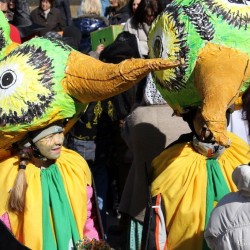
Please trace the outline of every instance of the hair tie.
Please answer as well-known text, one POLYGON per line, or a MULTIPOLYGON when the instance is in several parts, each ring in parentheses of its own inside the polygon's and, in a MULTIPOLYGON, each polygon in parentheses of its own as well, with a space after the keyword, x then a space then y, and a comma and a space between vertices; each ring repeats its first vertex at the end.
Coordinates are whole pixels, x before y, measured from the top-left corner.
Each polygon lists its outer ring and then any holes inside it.
POLYGON ((26 165, 22 164, 19 165, 19 171, 21 169, 25 170, 26 169, 26 165))

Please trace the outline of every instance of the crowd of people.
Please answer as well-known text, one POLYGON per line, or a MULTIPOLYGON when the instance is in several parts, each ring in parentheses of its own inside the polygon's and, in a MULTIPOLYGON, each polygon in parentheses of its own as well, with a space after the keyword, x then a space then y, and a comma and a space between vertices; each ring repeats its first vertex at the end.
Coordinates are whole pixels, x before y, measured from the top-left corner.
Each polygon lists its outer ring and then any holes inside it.
MULTIPOLYGON (((236 122, 245 120, 245 130, 238 133, 244 140, 233 134, 228 135, 232 143, 228 149, 216 143, 204 131, 202 140, 195 123, 201 112, 200 108, 195 108, 185 113, 182 118, 172 117, 172 110, 155 86, 152 74, 148 73, 134 86, 126 91, 104 100, 90 102, 66 134, 65 129, 68 120, 57 121, 45 127, 29 133, 29 138, 20 141, 14 151, 15 157, 0 163, 0 170, 9 193, 8 205, 4 204, 12 214, 0 214, 0 221, 24 242, 16 242, 9 233, 4 233, 0 243, 7 249, 26 249, 24 244, 30 241, 35 250, 72 249, 81 243, 79 237, 102 249, 110 249, 109 243, 115 250, 166 249, 169 240, 169 249, 176 249, 175 244, 182 249, 192 245, 196 250, 197 242, 206 249, 249 249, 236 247, 235 242, 245 243, 249 233, 243 228, 247 214, 248 205, 250 176, 248 161, 250 121, 249 89, 242 95, 243 107, 236 122), (32 194, 28 189, 27 180, 36 177, 28 184, 36 189, 38 198, 46 205, 34 204, 32 194), (122 236, 118 245, 113 245, 109 238, 112 231, 119 232, 122 236), (207 222, 204 236, 190 237, 201 232, 201 222, 194 219, 199 216, 207 222), (107 217, 109 213, 119 221, 115 229, 108 228, 107 217), (241 216, 238 222, 237 232, 231 230, 232 219, 236 216, 241 216), (29 228, 19 229, 31 220, 37 225, 31 234, 29 228), (34 234, 40 234, 43 242, 35 242, 34 234), (36 206, 36 215, 29 211, 28 206, 36 206), (240 192, 231 193, 235 184, 240 192), (7 172, 2 170, 9 165, 14 166, 7 172), (192 229, 188 231, 182 225, 192 225, 192 229), (196 173, 190 178, 187 172, 196 173), (8 182, 8 178, 14 180, 14 184, 8 182), (78 228, 84 228, 80 236, 78 228), (18 160, 18 175, 15 168, 18 160), (215 201, 219 205, 213 210, 215 201), (182 242, 183 235, 187 242, 182 242), (230 242, 233 247, 227 248, 230 242), (65 233, 59 234, 60 229, 65 233), (208 217, 213 209, 212 216, 208 217), (205 182, 208 177, 210 182, 205 182), (217 184, 221 189, 216 189, 217 184), (233 177, 231 173, 234 168, 233 177), (50 210, 45 207, 50 206, 50 210)), ((105 63, 118 64, 130 58, 149 59, 148 35, 151 24, 170 1, 156 0, 82 0, 77 11, 77 16, 72 16, 69 0, 39 0, 39 5, 31 11, 27 0, 0 0, 0 9, 8 21, 10 28, 10 39, 17 44, 21 44, 35 37, 41 37, 54 41, 58 40, 77 51, 105 63), (101 43, 93 50, 91 43, 91 33, 112 25, 123 25, 123 29, 111 44, 105 46, 101 43)), ((232 114, 228 114, 228 125, 232 125, 232 114)), ((0 223, 0 233, 4 230, 0 223)))

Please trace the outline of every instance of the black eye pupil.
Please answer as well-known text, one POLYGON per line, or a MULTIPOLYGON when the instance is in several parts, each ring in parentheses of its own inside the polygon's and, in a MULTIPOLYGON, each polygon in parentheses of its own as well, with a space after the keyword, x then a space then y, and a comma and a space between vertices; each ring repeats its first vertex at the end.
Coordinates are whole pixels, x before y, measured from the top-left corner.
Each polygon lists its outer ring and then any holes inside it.
POLYGON ((2 78, 2 85, 3 87, 7 87, 7 86, 11 85, 14 79, 13 75, 9 72, 5 74, 4 75, 2 78))
POLYGON ((162 53, 162 43, 161 39, 157 38, 159 39, 156 39, 154 44, 153 47, 154 53, 156 58, 157 56, 157 58, 161 57, 162 53))
POLYGON ((0 77, 0 89, 8 89, 16 83, 17 77, 15 72, 11 70, 6 70, 5 73, 4 71, 0 77))

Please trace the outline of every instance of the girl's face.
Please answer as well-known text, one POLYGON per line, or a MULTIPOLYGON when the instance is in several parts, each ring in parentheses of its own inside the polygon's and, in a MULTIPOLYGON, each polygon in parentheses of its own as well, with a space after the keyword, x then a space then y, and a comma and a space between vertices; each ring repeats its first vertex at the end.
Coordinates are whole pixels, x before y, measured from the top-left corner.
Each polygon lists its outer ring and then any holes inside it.
POLYGON ((47 0, 42 0, 41 3, 41 9, 44 11, 46 11, 51 8, 51 5, 49 1, 47 0))
POLYGON ((136 10, 137 9, 139 4, 141 1, 142 0, 135 0, 133 1, 132 10, 134 14, 136 10))
POLYGON ((45 157, 50 160, 55 160, 59 157, 61 153, 61 149, 63 145, 64 140, 64 136, 63 132, 61 132, 59 133, 51 134, 41 139, 35 143, 41 154, 45 157))
POLYGON ((119 0, 110 0, 110 6, 113 8, 115 8, 119 6, 118 1, 119 0))
POLYGON ((155 19, 155 15, 151 8, 148 8, 146 12, 145 21, 148 25, 151 25, 154 19, 155 19))
POLYGON ((9 9, 12 10, 15 8, 15 0, 9 0, 8 5, 9 9))

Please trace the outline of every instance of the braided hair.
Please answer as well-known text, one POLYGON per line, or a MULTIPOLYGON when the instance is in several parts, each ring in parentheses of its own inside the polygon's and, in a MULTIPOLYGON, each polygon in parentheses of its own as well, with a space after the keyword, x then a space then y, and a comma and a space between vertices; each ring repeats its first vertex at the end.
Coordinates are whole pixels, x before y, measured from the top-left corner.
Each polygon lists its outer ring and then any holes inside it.
POLYGON ((30 148, 24 148, 19 151, 19 160, 18 173, 14 183, 14 185, 10 193, 9 203, 8 205, 10 210, 14 212, 22 212, 24 211, 25 197, 27 187, 27 183, 25 170, 27 165, 30 160, 31 162, 32 152, 31 154, 32 149, 30 148))

